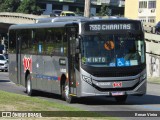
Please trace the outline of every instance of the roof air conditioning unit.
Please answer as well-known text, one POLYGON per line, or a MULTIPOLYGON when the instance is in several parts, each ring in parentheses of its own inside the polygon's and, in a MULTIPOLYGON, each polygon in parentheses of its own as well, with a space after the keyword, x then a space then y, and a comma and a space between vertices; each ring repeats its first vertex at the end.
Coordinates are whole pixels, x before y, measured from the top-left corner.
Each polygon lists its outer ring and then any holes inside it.
POLYGON ((141 13, 142 11, 142 9, 139 9, 138 12, 141 13))
POLYGON ((155 11, 155 9, 151 9, 151 13, 154 13, 155 11))

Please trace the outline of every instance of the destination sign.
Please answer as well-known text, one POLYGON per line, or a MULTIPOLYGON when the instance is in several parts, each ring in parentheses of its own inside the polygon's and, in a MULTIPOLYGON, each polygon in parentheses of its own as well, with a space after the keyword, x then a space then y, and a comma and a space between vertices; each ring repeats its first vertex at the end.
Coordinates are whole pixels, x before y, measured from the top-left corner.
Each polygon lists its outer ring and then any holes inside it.
POLYGON ((91 24, 86 24, 85 26, 85 30, 88 31, 107 31, 110 30, 108 31, 113 30, 135 30, 135 28, 134 24, 128 23, 98 23, 100 24, 96 23, 89 23, 91 24))
POLYGON ((131 30, 131 24, 90 24, 89 27, 90 32, 91 31, 104 30, 131 30))

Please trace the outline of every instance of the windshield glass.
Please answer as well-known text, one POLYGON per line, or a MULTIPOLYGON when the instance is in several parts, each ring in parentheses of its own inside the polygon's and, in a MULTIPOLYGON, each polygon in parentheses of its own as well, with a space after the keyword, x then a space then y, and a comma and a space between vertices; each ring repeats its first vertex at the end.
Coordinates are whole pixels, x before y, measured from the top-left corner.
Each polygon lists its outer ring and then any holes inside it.
POLYGON ((86 65, 94 66, 99 67, 97 66, 112 67, 117 67, 134 66, 139 65, 145 62, 144 41, 137 36, 131 37, 124 35, 85 35, 87 36, 83 36, 82 44, 81 48, 82 52, 82 63, 86 65))
POLYGON ((75 16, 75 14, 73 13, 66 13, 66 16, 75 16))
POLYGON ((5 60, 5 57, 1 55, 0 56, 0 60, 5 60))

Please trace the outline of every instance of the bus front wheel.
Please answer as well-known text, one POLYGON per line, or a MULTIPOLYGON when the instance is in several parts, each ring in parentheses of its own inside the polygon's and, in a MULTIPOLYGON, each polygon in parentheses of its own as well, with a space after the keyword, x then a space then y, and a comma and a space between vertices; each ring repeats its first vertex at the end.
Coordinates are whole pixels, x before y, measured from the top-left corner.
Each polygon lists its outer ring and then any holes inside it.
POLYGON ((63 93, 64 91, 64 96, 65 100, 69 103, 72 103, 73 101, 73 97, 69 95, 69 82, 65 81, 64 89, 63 93))
POLYGON ((28 75, 27 76, 27 82, 26 91, 29 96, 32 96, 33 94, 32 85, 31 78, 30 74, 28 75))

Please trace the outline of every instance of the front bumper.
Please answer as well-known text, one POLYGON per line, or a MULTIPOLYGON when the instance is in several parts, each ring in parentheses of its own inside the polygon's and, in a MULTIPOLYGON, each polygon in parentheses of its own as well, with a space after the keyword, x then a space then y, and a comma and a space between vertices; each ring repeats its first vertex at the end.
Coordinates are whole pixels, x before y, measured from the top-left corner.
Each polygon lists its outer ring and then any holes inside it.
MULTIPOLYGON (((102 90, 98 89, 95 87, 89 84, 84 81, 82 81, 81 89, 79 90, 82 91, 78 93, 77 96, 78 97, 96 96, 109 96, 124 95, 135 95, 140 96, 146 94, 147 84, 146 78, 144 79, 140 82, 135 83, 135 85, 133 84, 133 87, 123 88, 124 87, 120 88, 114 88, 110 89, 109 87, 109 89, 107 88, 102 90)), ((132 81, 129 81, 128 82, 129 85, 129 82, 131 82, 129 86, 131 86, 132 85, 132 81)))
POLYGON ((0 65, 0 70, 3 70, 8 71, 8 65, 6 64, 2 65, 0 65))

